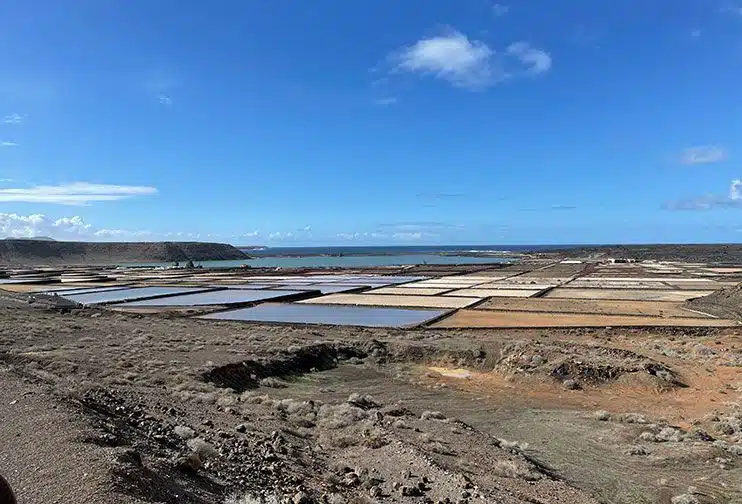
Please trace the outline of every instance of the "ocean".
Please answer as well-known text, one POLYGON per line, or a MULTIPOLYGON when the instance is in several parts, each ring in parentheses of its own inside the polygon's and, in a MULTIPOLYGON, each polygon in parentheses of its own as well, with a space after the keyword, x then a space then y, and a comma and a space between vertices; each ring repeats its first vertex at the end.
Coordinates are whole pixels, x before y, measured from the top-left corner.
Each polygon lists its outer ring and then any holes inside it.
MULTIPOLYGON (((254 267, 309 268, 395 266, 418 264, 493 264, 515 261, 516 257, 507 254, 528 250, 569 248, 573 245, 516 245, 449 245, 437 246, 427 245, 425 246, 360 246, 320 247, 276 247, 240 248, 252 258, 244 260, 216 261, 205 261, 197 263, 206 268, 232 268, 246 265, 254 267), (476 254, 492 254, 490 257, 476 254)), ((129 266, 171 266, 171 263, 143 263, 129 266)))

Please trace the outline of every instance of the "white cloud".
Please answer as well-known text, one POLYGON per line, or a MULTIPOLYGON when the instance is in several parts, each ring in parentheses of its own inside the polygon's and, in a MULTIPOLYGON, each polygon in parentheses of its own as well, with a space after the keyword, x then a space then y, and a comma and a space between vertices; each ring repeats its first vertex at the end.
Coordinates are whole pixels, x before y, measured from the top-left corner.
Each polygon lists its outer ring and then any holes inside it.
POLYGON ((95 184, 84 182, 75 183, 52 186, 36 186, 28 188, 6 188, 0 189, 0 202, 16 202, 45 203, 67 205, 85 205, 95 201, 112 201, 141 196, 157 194, 157 189, 153 187, 100 184, 95 184))
POLYGON ((354 240, 358 239, 363 235, 360 233, 355 232, 357 233, 337 233, 335 237, 346 240, 354 240))
POLYGON ((123 237, 129 234, 126 230, 120 229, 102 229, 92 233, 97 237, 104 237, 108 238, 113 237, 123 237))
POLYGON ((165 105, 167 106, 172 105, 173 101, 171 97, 165 94, 160 94, 157 96, 159 104, 165 105))
POLYGON ((698 146, 685 149, 682 154, 681 158, 681 162, 688 165, 716 163, 725 160, 727 156, 727 152, 723 147, 714 145, 707 145, 705 146, 698 146))
POLYGON ((25 116, 22 116, 16 113, 11 114, 7 115, 3 118, 3 123, 8 124, 18 124, 22 122, 25 118, 25 116))
POLYGON ((5 237, 26 238, 45 236, 60 240, 87 240, 128 239, 153 237, 153 233, 147 230, 99 229, 88 223, 80 216, 62 217, 54 217, 43 214, 22 215, 14 213, 0 213, 0 239, 5 237))
POLYGON ((471 41, 463 34, 455 30, 446 34, 420 40, 414 44, 399 51, 391 57, 396 70, 400 71, 434 75, 439 78, 446 80, 455 86, 467 88, 480 88, 489 85, 493 77, 491 63, 493 52, 483 41, 471 41))
POLYGON ((9 141, 4 141, 0 142, 0 147, 14 147, 19 145, 15 142, 9 141))
POLYGON ((260 236, 260 232, 257 230, 253 230, 255 231, 248 232, 241 235, 243 237, 256 237, 260 236))
POLYGON ((278 241, 283 240, 291 240, 295 237, 293 232, 285 232, 287 233, 279 232, 273 232, 268 235, 269 240, 274 240, 278 241))
POLYGON ((392 234, 392 238, 398 240, 405 241, 409 241, 420 240, 423 236, 423 232, 397 232, 392 234))
POLYGON ((507 14, 510 8, 506 5, 500 4, 494 4, 492 7, 492 14, 497 17, 499 17, 503 16, 507 14))
POLYGON ((693 29, 690 33, 691 37, 695 39, 699 38, 700 37, 702 33, 701 30, 697 29, 693 29))
POLYGON ((301 230, 305 232, 311 232, 312 229, 311 226, 308 225, 301 229, 301 230))
POLYGON ((0 235, 7 237, 23 237, 46 236, 62 239, 79 238, 90 234, 91 230, 91 226, 85 223, 80 216, 66 217, 55 219, 42 214, 23 215, 6 213, 0 213, 0 235))
POLYGON ((540 49, 532 47, 528 42, 518 42, 510 45, 507 49, 507 52, 519 59, 522 64, 526 67, 528 72, 535 74, 539 74, 547 72, 552 67, 552 59, 548 53, 540 49))
POLYGON ((552 57, 545 51, 522 41, 511 44, 500 54, 482 41, 471 40, 465 35, 453 29, 449 29, 441 35, 421 39, 414 44, 394 52, 387 58, 392 74, 407 73, 433 76, 447 81, 456 87, 479 90, 511 78, 527 74, 543 74, 552 68, 552 57))

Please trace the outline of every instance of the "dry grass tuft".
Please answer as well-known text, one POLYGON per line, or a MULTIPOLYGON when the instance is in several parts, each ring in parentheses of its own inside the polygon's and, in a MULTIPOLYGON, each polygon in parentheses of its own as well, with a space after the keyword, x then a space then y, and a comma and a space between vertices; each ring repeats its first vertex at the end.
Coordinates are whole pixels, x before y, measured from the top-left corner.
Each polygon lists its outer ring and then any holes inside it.
POLYGON ((326 404, 321 406, 317 414, 318 421, 320 426, 329 429, 339 429, 347 427, 365 420, 368 418, 369 414, 362 409, 352 406, 347 403, 336 405, 330 405, 326 404))
POLYGON ((529 466, 522 462, 511 460, 500 460, 495 463, 492 469, 495 474, 502 477, 511 478, 524 479, 532 481, 540 479, 541 475, 531 470, 529 466))

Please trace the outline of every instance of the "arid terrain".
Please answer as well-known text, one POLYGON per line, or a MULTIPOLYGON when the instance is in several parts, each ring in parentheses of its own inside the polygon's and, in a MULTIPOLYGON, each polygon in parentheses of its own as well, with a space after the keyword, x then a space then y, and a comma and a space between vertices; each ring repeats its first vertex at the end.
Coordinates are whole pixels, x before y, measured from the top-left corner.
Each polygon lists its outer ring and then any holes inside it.
MULTIPOLYGON (((407 328, 261 323, 196 319, 194 315, 229 307, 104 305, 61 302, 62 296, 31 295, 46 287, 8 283, 0 294, 0 470, 23 502, 255 504, 260 503, 616 503, 705 504, 742 502, 742 329, 733 313, 711 316, 720 296, 730 305, 734 298, 709 289, 736 284, 739 272, 731 268, 676 264, 555 263, 484 270, 430 271, 432 277, 391 286, 374 285, 358 294, 319 294, 271 306, 343 310, 354 299, 367 306, 434 306, 446 300, 473 300, 428 322, 407 328), (690 300, 699 292, 713 292, 706 300, 690 300), (609 293, 584 299, 584 290, 609 293), (666 299, 646 292, 674 294, 666 299)), ((177 277, 174 271, 167 277, 184 285, 251 280, 229 272, 177 277)), ((286 281, 296 290, 309 276, 254 277, 268 293, 286 281)), ((161 299, 178 301, 177 293, 161 299)))
POLYGON ((145 262, 161 262, 217 260, 231 260, 246 259, 247 255, 230 245, 216 243, 186 242, 73 242, 18 239, 2 239, 0 243, 0 265, 25 266, 43 265, 48 266, 75 265, 106 265, 145 262))

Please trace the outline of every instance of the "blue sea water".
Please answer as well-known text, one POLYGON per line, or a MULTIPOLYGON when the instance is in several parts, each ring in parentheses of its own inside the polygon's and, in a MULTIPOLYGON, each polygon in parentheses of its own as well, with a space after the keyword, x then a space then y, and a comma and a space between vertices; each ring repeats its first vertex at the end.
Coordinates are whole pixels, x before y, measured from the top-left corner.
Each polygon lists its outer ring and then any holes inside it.
MULTIPOLYGON (((507 253, 528 250, 567 248, 572 246, 532 246, 522 245, 518 246, 480 245, 448 245, 446 246, 410 246, 330 247, 284 247, 242 248, 252 258, 243 260, 215 261, 205 261, 198 263, 205 268, 232 268, 247 265, 253 267, 310 268, 396 266, 420 264, 495 264, 516 260, 507 253), (465 255, 473 252, 494 254, 488 257, 465 255)), ((171 266, 171 263, 145 263, 127 266, 171 266)))
POLYGON ((422 246, 336 246, 314 247, 276 247, 242 248, 245 252, 252 256, 301 256, 342 254, 343 255, 362 255, 367 256, 386 255, 438 254, 442 253, 469 252, 505 252, 509 251, 516 252, 528 250, 539 250, 566 248, 571 248, 575 245, 446 245, 424 245, 422 246))

